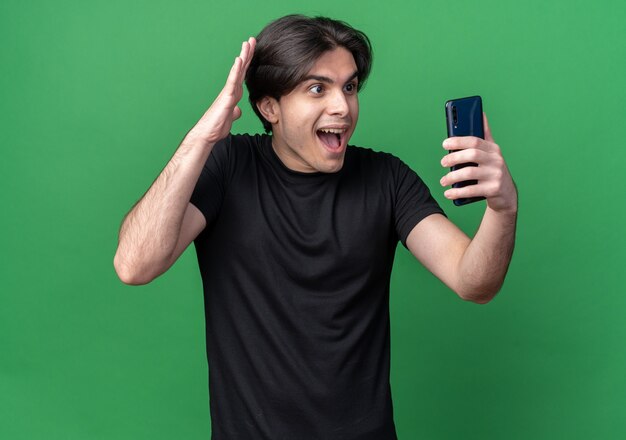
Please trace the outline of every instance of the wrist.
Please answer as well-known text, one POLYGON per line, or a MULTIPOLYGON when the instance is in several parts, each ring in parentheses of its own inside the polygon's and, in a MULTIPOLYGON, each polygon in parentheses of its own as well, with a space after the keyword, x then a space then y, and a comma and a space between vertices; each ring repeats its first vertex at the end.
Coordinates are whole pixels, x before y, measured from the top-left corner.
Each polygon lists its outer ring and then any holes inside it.
POLYGON ((182 154, 201 154, 201 155, 210 153, 212 149, 216 142, 209 139, 197 133, 192 130, 185 136, 180 145, 178 149, 177 153, 182 154))
POLYGON ((517 221, 517 217, 518 213, 517 204, 512 207, 495 209, 487 205, 486 214, 492 218, 496 219, 502 224, 515 225, 517 221))

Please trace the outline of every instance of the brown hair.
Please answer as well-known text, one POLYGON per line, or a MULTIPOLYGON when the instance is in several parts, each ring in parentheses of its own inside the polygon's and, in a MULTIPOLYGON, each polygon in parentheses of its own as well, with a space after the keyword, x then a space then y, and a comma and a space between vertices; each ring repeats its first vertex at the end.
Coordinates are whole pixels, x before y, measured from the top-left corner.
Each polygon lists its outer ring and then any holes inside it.
POLYGON ((372 63, 372 48, 367 36, 344 22, 324 17, 309 17, 301 15, 289 15, 271 22, 257 35, 257 44, 253 58, 246 74, 246 85, 248 89, 250 104, 262 123, 266 132, 271 132, 271 125, 259 112, 256 103, 264 97, 272 97, 278 100, 283 96, 291 92, 303 79, 322 54, 338 47, 343 47, 352 53, 357 67, 358 81, 357 90, 361 90, 370 72, 372 63))

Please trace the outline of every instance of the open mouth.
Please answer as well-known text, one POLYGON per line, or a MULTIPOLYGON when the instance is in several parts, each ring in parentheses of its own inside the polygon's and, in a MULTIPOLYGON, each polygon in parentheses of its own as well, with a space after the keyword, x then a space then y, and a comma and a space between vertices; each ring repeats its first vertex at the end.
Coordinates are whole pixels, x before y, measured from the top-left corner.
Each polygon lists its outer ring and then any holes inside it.
POLYGON ((316 131, 317 136, 321 141, 328 149, 332 151, 336 151, 340 149, 342 145, 342 142, 346 129, 330 128, 323 128, 316 131))

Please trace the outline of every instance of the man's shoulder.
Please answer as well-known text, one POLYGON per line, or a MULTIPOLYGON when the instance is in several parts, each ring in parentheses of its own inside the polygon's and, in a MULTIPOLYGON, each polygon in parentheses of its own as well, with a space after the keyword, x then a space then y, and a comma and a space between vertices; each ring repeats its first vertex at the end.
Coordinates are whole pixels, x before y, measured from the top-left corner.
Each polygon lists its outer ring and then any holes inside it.
POLYGON ((255 142, 265 138, 270 137, 270 135, 259 133, 230 133, 229 136, 235 139, 237 139, 247 141, 255 142))
POLYGON ((230 145, 245 146, 253 147, 257 148, 260 146, 265 145, 270 137, 269 135, 256 133, 255 134, 241 133, 231 133, 224 139, 225 143, 230 145))
POLYGON ((247 157, 254 156, 264 149, 270 143, 268 135, 260 134, 246 134, 248 133, 238 134, 230 133, 224 138, 218 141, 214 146, 211 154, 216 160, 221 161, 237 162, 247 157))

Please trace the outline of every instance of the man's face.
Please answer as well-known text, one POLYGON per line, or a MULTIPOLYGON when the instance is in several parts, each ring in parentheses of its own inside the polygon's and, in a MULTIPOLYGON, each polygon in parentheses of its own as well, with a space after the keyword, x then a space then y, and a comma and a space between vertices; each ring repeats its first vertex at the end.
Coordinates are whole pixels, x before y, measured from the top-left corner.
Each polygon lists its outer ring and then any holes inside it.
POLYGON ((284 164, 292 170, 303 172, 321 172, 332 173, 340 170, 343 164, 347 144, 355 128, 358 119, 357 68, 352 54, 344 48, 339 47, 331 51, 326 52, 319 58, 301 83, 292 91, 275 102, 277 121, 272 124, 273 138, 273 147, 284 164))

